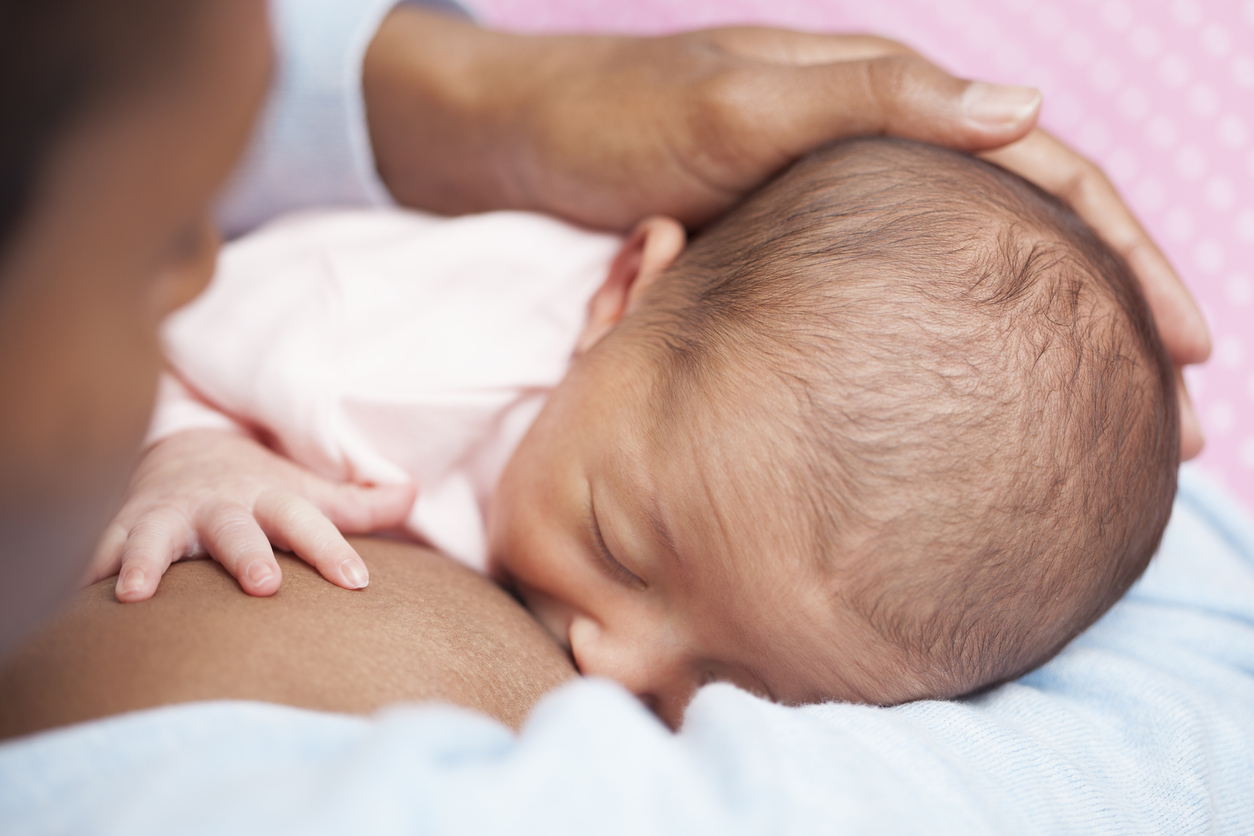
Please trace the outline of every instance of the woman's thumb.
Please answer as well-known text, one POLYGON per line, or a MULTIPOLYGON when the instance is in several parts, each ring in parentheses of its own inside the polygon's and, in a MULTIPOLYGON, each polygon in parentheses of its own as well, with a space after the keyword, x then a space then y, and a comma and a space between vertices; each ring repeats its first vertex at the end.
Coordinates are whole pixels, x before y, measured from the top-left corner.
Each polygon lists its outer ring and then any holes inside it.
POLYGON ((783 132, 799 144, 799 153, 830 140, 862 135, 892 135, 969 151, 978 151, 1002 146, 1026 135, 1035 124, 1043 98, 1037 89, 968 81, 954 77, 917 55, 892 55, 865 60, 814 66, 792 71, 794 84, 781 91, 781 96, 798 98, 782 111, 793 115, 792 130, 783 132))

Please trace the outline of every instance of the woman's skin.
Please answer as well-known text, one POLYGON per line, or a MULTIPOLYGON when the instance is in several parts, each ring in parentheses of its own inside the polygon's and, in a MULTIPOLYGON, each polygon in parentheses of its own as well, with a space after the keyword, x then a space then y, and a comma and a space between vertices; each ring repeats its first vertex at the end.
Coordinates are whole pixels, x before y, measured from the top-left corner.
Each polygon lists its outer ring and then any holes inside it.
POLYGON ((0 737, 10 737, 129 711, 182 702, 217 699, 257 700, 322 710, 362 714, 399 701, 442 701, 484 712, 517 729, 539 696, 577 675, 571 662, 526 610, 487 579, 440 555, 411 544, 361 538, 352 542, 370 569, 372 584, 362 591, 348 591, 327 583, 305 563, 283 555, 284 585, 276 595, 266 598, 249 597, 216 562, 201 559, 172 566, 154 598, 138 604, 118 604, 109 579, 78 592, 65 610, 0 668, 0 737))
POLYGON ((12 235, 0 243, 0 574, 0 657, 79 584, 92 544, 118 506, 146 427, 161 361, 156 329, 165 313, 194 296, 212 274, 214 243, 205 221, 215 193, 237 163, 267 90, 272 54, 265 0, 213 0, 188 11, 188 34, 172 51, 178 58, 128 89, 112 91, 77 115, 53 145, 31 200, 12 235))

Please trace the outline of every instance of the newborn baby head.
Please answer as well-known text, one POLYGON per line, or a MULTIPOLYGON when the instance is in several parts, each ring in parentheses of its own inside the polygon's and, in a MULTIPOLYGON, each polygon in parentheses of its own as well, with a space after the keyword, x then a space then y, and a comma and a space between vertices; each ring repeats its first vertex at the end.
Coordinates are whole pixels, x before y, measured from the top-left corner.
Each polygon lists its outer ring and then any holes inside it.
POLYGON ((628 241, 591 304, 577 358, 506 468, 491 514, 491 563, 571 652, 581 671, 622 681, 674 726, 696 687, 724 679, 790 705, 834 699, 881 704, 964 695, 1019 675, 1046 661, 1108 608, 1145 569, 1170 515, 1178 458, 1178 420, 1171 365, 1129 269, 1071 211, 1014 175, 965 155, 904 141, 860 140, 827 147, 801 161, 685 247, 682 228, 661 218, 647 221, 628 241))

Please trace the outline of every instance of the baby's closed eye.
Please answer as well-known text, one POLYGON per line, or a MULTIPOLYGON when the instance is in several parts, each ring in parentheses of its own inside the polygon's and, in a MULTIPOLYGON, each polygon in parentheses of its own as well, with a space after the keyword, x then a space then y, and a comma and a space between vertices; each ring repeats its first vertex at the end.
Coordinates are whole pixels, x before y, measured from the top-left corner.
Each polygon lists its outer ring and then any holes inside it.
POLYGON ((606 543, 593 505, 589 512, 589 527, 595 554, 602 569, 612 580, 634 589, 643 589, 648 586, 642 579, 623 565, 612 553, 606 543))

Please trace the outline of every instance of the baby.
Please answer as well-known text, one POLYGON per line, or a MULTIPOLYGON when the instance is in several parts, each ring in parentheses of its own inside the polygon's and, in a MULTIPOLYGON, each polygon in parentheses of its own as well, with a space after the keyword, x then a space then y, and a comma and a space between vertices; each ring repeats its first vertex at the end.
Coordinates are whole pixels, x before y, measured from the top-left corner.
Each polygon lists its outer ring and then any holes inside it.
MULTIPOLYGON (((618 679, 674 726, 697 686, 722 679, 790 705, 834 699, 883 704, 963 695, 1018 676, 1045 661, 1102 614, 1142 572, 1160 540, 1174 496, 1179 434, 1171 366, 1129 269, 1070 210, 1013 175, 969 156, 904 141, 876 139, 837 143, 808 156, 686 246, 678 223, 650 218, 625 242, 515 212, 446 221, 402 213, 293 220, 229 249, 213 287, 167 326, 169 355, 183 383, 169 385, 150 458, 180 439, 207 444, 206 427, 249 434, 325 477, 368 483, 415 483, 418 498, 405 523, 409 532, 487 570, 517 593, 586 673, 618 679)), ((183 544, 169 515, 136 516, 134 495, 159 496, 168 468, 142 466, 130 503, 101 548, 114 571, 138 537, 183 544)), ((274 544, 303 552, 296 537, 256 513, 274 544)), ((354 579, 319 565, 326 577, 351 588, 354 579)), ((200 477, 209 502, 221 473, 200 477)))

